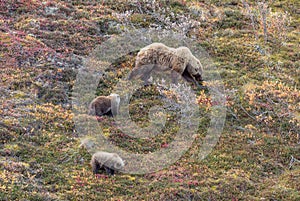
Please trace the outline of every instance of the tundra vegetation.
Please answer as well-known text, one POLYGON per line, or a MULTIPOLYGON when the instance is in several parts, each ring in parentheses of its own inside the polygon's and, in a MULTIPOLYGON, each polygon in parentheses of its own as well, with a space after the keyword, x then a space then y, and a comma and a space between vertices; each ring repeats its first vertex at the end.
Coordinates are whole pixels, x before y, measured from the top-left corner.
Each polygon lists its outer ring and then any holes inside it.
MULTIPOLYGON (((183 0, 83 1, 36 1, 2 0, 0 4, 0 102, 0 200, 174 200, 300 200, 300 109, 299 34, 300 24, 298 0, 276 0, 259 2, 251 0, 207 0, 203 1, 183 0), (71 99, 71 94, 78 69, 82 68, 84 60, 95 47, 113 36, 139 28, 165 29, 181 33, 197 41, 212 57, 221 75, 226 89, 227 109, 226 121, 222 135, 211 153, 204 160, 195 160, 194 156, 198 151, 197 142, 174 164, 157 172, 141 175, 119 174, 110 178, 104 174, 93 175, 89 163, 92 155, 84 148, 79 148, 80 143, 74 126, 71 99)), ((172 131, 177 129, 176 116, 171 114, 163 135, 147 139, 136 140, 118 130, 113 124, 111 117, 103 116, 100 122, 104 135, 112 142, 129 151, 144 153, 167 147, 172 139, 172 131)), ((150 107, 160 104, 160 100, 155 97, 161 93, 150 85, 142 91, 135 93, 130 105, 130 112, 133 120, 141 126, 147 125, 149 121, 147 114, 150 107)), ((95 95, 109 95, 119 79, 133 68, 136 54, 134 52, 112 64, 101 79, 95 95)), ((199 108, 203 114, 196 138, 199 142, 205 135, 209 119, 207 115, 213 103, 205 90, 197 90, 197 97, 199 108)))

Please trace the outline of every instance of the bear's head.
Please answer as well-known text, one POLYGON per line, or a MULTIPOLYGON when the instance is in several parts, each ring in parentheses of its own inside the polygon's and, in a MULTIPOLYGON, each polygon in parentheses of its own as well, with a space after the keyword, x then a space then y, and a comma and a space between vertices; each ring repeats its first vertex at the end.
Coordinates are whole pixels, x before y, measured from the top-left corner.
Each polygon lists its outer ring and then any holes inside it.
POLYGON ((110 98, 111 96, 113 100, 116 101, 117 104, 121 103, 120 102, 120 96, 118 94, 112 93, 111 95, 110 93, 110 98))
POLYGON ((111 95, 110 93, 111 101, 111 111, 113 115, 117 115, 119 113, 120 97, 118 94, 112 93, 111 95))
POLYGON ((200 62, 197 58, 192 55, 193 58, 189 60, 186 68, 190 75, 194 77, 196 81, 200 82, 204 81, 202 79, 203 68, 200 62))
POLYGON ((184 47, 180 47, 176 49, 176 53, 179 57, 184 58, 185 58, 185 68, 184 70, 198 82, 200 82, 202 81, 202 77, 203 69, 202 65, 199 60, 195 57, 189 49, 190 48, 184 47))

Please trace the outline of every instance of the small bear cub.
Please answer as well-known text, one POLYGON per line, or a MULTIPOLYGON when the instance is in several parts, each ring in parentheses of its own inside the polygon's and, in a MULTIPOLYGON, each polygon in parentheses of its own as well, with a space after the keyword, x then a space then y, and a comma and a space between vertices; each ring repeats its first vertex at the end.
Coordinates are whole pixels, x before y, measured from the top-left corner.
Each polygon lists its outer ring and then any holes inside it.
POLYGON ((117 154, 115 153, 111 153, 100 151, 98 151, 92 155, 91 162, 92 170, 94 174, 99 173, 97 172, 101 169, 104 169, 108 175, 114 175, 115 171, 121 170, 124 166, 124 162, 121 157, 117 154))
POLYGON ((117 115, 119 110, 120 100, 120 96, 117 94, 111 94, 108 96, 99 96, 94 99, 90 104, 89 106, 89 110, 88 114, 91 115, 101 116, 106 115, 110 116, 117 115))

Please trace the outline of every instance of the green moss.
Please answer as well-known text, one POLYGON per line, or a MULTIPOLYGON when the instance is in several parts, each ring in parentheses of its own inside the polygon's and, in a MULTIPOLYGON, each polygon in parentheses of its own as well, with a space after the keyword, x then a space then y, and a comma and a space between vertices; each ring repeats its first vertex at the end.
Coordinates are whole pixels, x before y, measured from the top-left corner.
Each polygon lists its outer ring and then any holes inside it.
MULTIPOLYGON (((212 152, 202 161, 197 158, 204 138, 211 123, 207 111, 202 107, 199 129, 195 134, 197 139, 190 148, 176 163, 157 172, 143 175, 131 175, 119 173, 110 178, 103 172, 97 176, 92 174, 90 164, 91 154, 84 148, 78 148, 80 143, 78 138, 81 134, 76 132, 71 112, 61 106, 63 100, 69 101, 68 90, 72 88, 76 73, 73 69, 81 68, 81 63, 74 64, 71 58, 74 53, 80 56, 88 55, 94 47, 104 42, 110 37, 116 37, 128 27, 111 14, 132 11, 130 21, 134 28, 147 28, 153 21, 152 16, 146 12, 147 6, 141 1, 142 10, 133 1, 106 1, 98 3, 87 1, 38 3, 37 9, 28 9, 30 5, 25 3, 12 1, 4 15, 9 21, 8 27, 1 21, 3 28, 0 37, 5 43, 0 45, 0 72, 2 76, 0 118, 1 161, 0 174, 0 200, 172 200, 300 200, 299 164, 295 162, 289 170, 291 155, 299 160, 299 149, 298 122, 291 117, 297 115, 297 95, 299 91, 299 36, 299 19, 297 15, 298 1, 278 0, 267 2, 272 11, 290 12, 291 23, 283 41, 277 35, 269 35, 270 40, 265 42, 261 34, 256 38, 252 29, 251 21, 240 1, 230 0, 180 1, 159 1, 160 8, 169 8, 172 13, 190 15, 195 20, 200 20, 189 11, 187 5, 197 1, 197 6, 203 6, 208 12, 199 28, 194 30, 194 40, 208 51, 224 81, 227 100, 227 118, 222 134, 212 152), (69 16, 59 8, 57 15, 49 16, 45 15, 45 6, 53 6, 67 9, 69 16), (282 88, 272 85, 266 86, 265 82, 278 83, 288 87, 282 88), (31 33, 36 40, 26 38, 26 33, 31 33), (34 104, 29 103, 23 104, 23 100, 31 99, 34 104), (49 83, 51 87, 43 87, 43 83, 49 83), (270 115, 273 121, 265 122, 270 115), (46 75, 38 84, 41 75, 46 75)), ((156 137, 145 139, 131 137, 118 128, 111 117, 103 117, 99 124, 110 142, 128 152, 146 154, 158 150, 172 142, 179 128, 177 110, 169 114, 164 130, 156 137)), ((141 127, 148 127, 150 120, 148 116, 150 107, 162 104, 155 88, 150 86, 137 91, 132 97, 130 108, 131 120, 141 127)), ((134 66, 137 51, 117 59, 105 72, 99 83, 96 95, 109 95, 115 86, 134 66)), ((252 9, 257 5, 256 0, 247 1, 252 9)))
POLYGON ((224 16, 222 20, 217 22, 217 27, 222 29, 233 28, 241 29, 242 27, 246 25, 245 22, 248 19, 238 10, 226 9, 224 12, 224 16))
POLYGON ((117 28, 117 24, 119 23, 115 18, 109 17, 105 17, 107 18, 102 18, 97 21, 97 23, 96 23, 99 28, 101 32, 101 33, 106 34, 119 34, 120 32, 121 31, 117 28))
POLYGON ((139 27, 143 27, 144 28, 149 27, 149 25, 155 20, 152 17, 152 16, 145 14, 141 14, 137 13, 130 16, 130 21, 134 24, 139 27))

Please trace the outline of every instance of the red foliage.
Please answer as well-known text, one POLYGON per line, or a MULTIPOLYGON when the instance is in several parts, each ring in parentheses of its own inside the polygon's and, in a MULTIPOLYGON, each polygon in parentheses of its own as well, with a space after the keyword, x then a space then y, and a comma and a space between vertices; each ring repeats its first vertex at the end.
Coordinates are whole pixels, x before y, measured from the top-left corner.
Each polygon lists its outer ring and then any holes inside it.
POLYGON ((101 179, 107 179, 109 177, 107 175, 103 174, 97 174, 95 175, 97 179, 103 178, 101 179))
POLYGON ((170 144, 164 143, 161 145, 161 148, 167 148, 169 145, 170 144))

